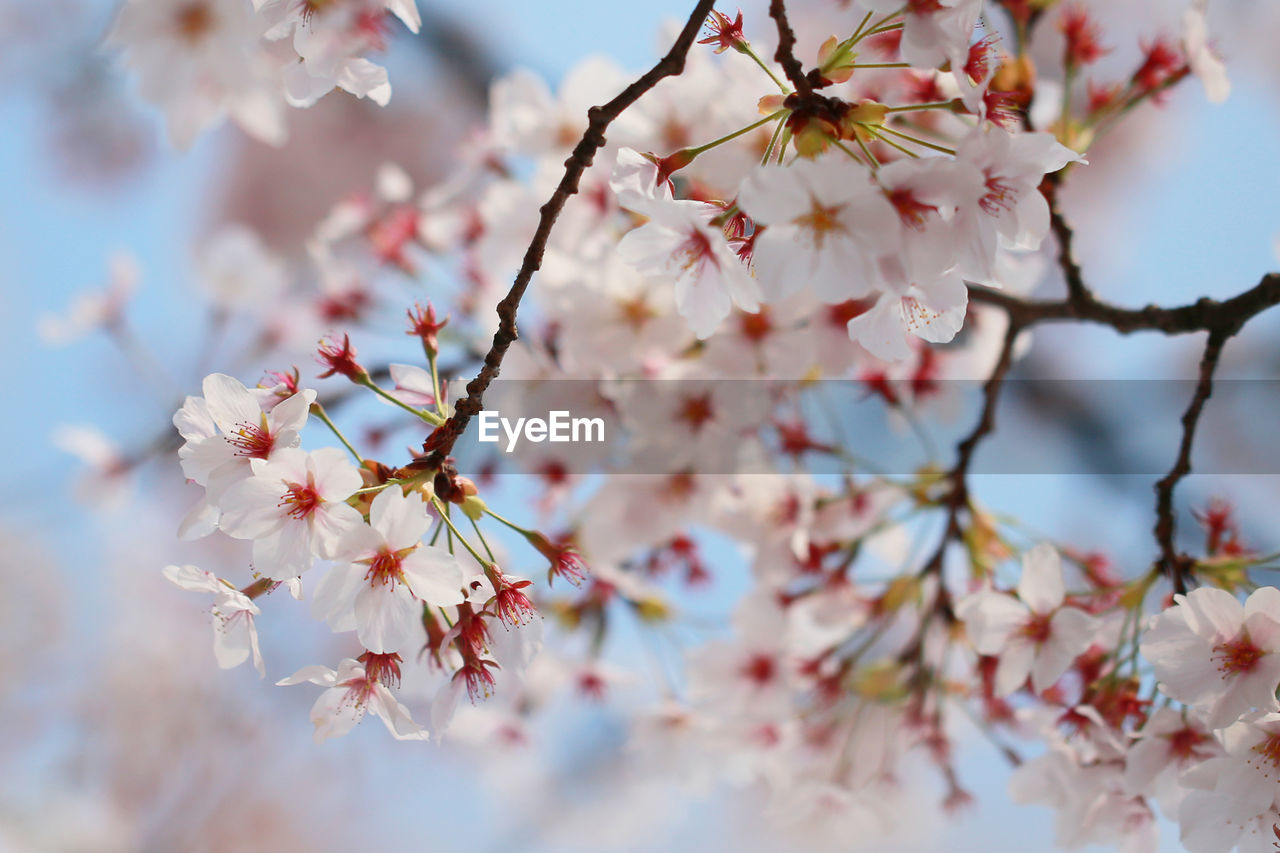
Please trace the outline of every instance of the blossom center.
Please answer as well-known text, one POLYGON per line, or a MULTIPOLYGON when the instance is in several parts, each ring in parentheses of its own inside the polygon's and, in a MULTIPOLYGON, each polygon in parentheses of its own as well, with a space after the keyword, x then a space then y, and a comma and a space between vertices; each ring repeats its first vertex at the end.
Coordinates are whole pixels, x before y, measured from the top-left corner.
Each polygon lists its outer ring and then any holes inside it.
POLYGON ((753 654, 742 667, 740 673, 743 677, 757 687, 764 687, 773 681, 776 670, 775 662, 771 656, 764 654, 753 654))
POLYGON ((1001 181, 1000 176, 987 174, 985 184, 986 192, 979 201, 980 208, 989 215, 997 217, 1003 212, 1011 211, 1017 200, 1017 194, 1013 188, 1001 181))
POLYGON ((300 520, 308 519, 324 500, 319 494, 312 483, 303 484, 299 483, 286 483, 289 487, 279 505, 286 508, 286 513, 289 517, 300 520))
POLYGON ((1242 633, 1239 637, 1215 647, 1213 656, 1218 662, 1219 671, 1226 675, 1252 672, 1257 666, 1259 660, 1264 656, 1265 652, 1253 644, 1247 633, 1242 633))
POLYGON ((696 433, 714 416, 714 409, 709 392, 701 395, 686 397, 683 402, 678 414, 679 418, 687 422, 696 433))
POLYGON ((1183 761, 1199 757, 1198 752, 1199 745, 1210 738, 1206 735, 1187 726, 1166 736, 1169 744, 1169 750, 1171 754, 1183 761))
POLYGON ((811 207, 809 212, 802 215, 795 220, 796 225, 809 231, 814 247, 819 250, 823 248, 828 234, 833 231, 844 231, 845 227, 837 217, 843 206, 839 205, 829 207, 821 205, 816 198, 811 198, 811 207))
POLYGON ((635 298, 619 303, 619 307, 622 320, 628 325, 637 331, 644 327, 656 315, 643 296, 636 296, 635 298))
POLYGON ((678 264, 680 270, 687 271, 694 267, 708 261, 719 267, 713 254, 710 240, 701 230, 694 228, 689 231, 684 242, 673 252, 673 258, 678 264))
POLYGON ((370 566, 365 577, 371 586, 386 585, 393 585, 398 581, 403 582, 402 560, 405 553, 412 550, 412 548, 399 552, 392 551, 388 548, 383 548, 373 557, 365 561, 370 566))
POLYGON ((1267 739, 1254 746, 1251 750, 1257 753, 1265 760, 1275 767, 1280 767, 1280 733, 1273 733, 1268 736, 1267 739))
POLYGON ((938 211, 937 207, 925 203, 916 198, 913 191, 909 189, 897 189, 887 194, 888 199, 897 211, 903 224, 916 230, 923 230, 927 216, 938 211))
POLYGON ((839 327, 843 332, 849 321, 861 315, 874 306, 875 298, 848 300, 842 303, 826 306, 825 310, 832 325, 839 327))
POLYGON ((338 685, 348 689, 343 701, 357 708, 363 709, 368 703, 369 698, 373 694, 377 681, 367 676, 351 679, 338 685))
POLYGON ((264 423, 255 424, 247 422, 236 424, 236 431, 225 436, 225 440, 236 449, 235 454, 237 456, 254 459, 267 459, 274 445, 275 438, 264 423))
POLYGON ((301 19, 304 24, 310 24, 312 17, 316 14, 322 12, 327 8, 335 4, 335 0, 301 0, 299 12, 301 19))
POLYGON ((1051 614, 1033 614, 1030 618, 1022 627, 1021 631, 1023 635, 1037 644, 1043 644, 1051 637, 1051 614))
POLYGON ((989 75, 993 44, 998 38, 994 36, 988 36, 970 45, 964 72, 975 85, 980 85, 989 75))
POLYGON ((197 44, 214 28, 215 18, 207 3, 203 2, 193 2, 184 5, 178 9, 174 20, 178 34, 190 44, 197 44))
POLYGON ((772 325, 766 309, 762 305, 759 313, 745 313, 741 314, 740 326, 742 335, 749 340, 756 343, 763 341, 772 331, 772 325))

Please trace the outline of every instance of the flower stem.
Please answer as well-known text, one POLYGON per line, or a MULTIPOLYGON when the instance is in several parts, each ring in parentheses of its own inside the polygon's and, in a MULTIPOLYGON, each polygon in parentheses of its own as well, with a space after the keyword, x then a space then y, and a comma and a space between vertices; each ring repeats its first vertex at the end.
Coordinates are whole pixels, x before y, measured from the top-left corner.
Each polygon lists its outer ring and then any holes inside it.
POLYGON ((478 524, 475 519, 470 519, 473 527, 491 561, 496 563, 497 561, 493 551, 480 529, 478 524))
POLYGON ((410 406, 378 386, 371 379, 367 378, 359 383, 373 391, 387 401, 401 408, 433 426, 439 426, 444 423, 444 418, 439 415, 410 406))
POLYGON ((447 417, 446 409, 446 405, 442 395, 438 369, 437 354, 427 347, 424 342, 424 350, 428 363, 431 376, 433 392, 436 410, 442 417, 447 417))
POLYGON ((485 560, 457 529, 449 518, 448 512, 446 507, 442 506, 438 498, 433 496, 431 500, 441 518, 448 527, 452 535, 458 539, 461 543, 471 554, 483 568, 487 568, 491 563, 485 560))
POLYGON ((912 158, 919 158, 918 154, 906 148, 900 144, 878 132, 881 128, 874 128, 865 124, 864 127, 880 141, 894 148, 912 158))
POLYGON ((760 57, 755 52, 749 45, 744 43, 740 51, 751 58, 770 78, 779 88, 784 94, 788 94, 792 91, 786 84, 781 81, 760 57))
POLYGON ((517 525, 500 515, 496 513, 490 508, 486 507, 484 511, 491 517, 513 530, 523 535, 529 535, 530 531, 517 525))
POLYGON ((943 153, 954 155, 956 154, 954 149, 932 143, 904 133, 895 130, 883 125, 880 129, 906 140, 923 147, 943 153))
POLYGON ((868 11, 855 30, 849 40, 850 45, 855 44, 860 40, 863 30, 867 25, 874 12, 868 11))
POLYGON ((311 406, 311 412, 319 418, 333 433, 337 438, 351 454, 359 464, 363 464, 364 460, 329 417, 321 404, 317 402, 313 402, 311 406))
POLYGON ((770 160, 776 144, 785 126, 785 122, 779 122, 769 142, 761 162, 762 166, 767 164, 770 160))
POLYGON ((722 137, 697 147, 686 149, 686 153, 692 158, 697 156, 704 152, 734 139, 780 117, 790 111, 781 109, 757 121, 722 137))
POLYGON ((887 112, 892 113, 926 110, 937 109, 952 109, 954 101, 945 101, 943 102, 935 102, 913 105, 907 105, 887 108, 887 112))

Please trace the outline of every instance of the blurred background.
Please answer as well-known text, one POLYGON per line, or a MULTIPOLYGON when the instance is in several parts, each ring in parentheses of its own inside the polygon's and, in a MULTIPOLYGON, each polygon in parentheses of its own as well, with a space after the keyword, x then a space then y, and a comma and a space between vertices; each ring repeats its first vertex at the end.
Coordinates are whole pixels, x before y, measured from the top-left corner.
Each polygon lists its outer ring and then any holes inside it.
MULTIPOLYGON (((332 643, 301 612, 260 620, 270 668, 264 683, 247 666, 224 673, 215 666, 201 603, 162 580, 160 568, 170 562, 215 563, 220 545, 177 543, 174 525, 192 499, 173 461, 126 464, 172 438, 168 420, 183 394, 196 393, 217 340, 196 272, 201 243, 223 223, 246 223, 286 260, 298 261, 305 237, 338 199, 369 188, 381 163, 398 162, 421 188, 448 176, 471 129, 483 121, 489 81, 516 67, 529 67, 554 83, 585 57, 599 53, 638 71, 665 51, 662 26, 689 11, 674 0, 623 3, 418 0, 426 23, 422 37, 399 33, 385 56, 395 93, 384 110, 335 92, 310 109, 289 111, 290 143, 272 150, 227 125, 182 153, 170 148, 157 113, 135 97, 130 79, 100 46, 115 6, 99 0, 0 0, 0 68, 13 84, 0 90, 0 284, 0 371, 6 463, 0 476, 0 827, 0 851, 389 849, 482 850, 788 850, 788 836, 764 823, 758 793, 713 785, 694 794, 636 766, 626 747, 627 712, 658 697, 643 637, 622 632, 611 639, 610 659, 632 674, 603 705, 564 697, 517 731, 466 732, 444 746, 394 743, 375 722, 317 747, 306 714, 314 693, 268 686, 302 664, 337 660, 332 643), (77 337, 64 327, 77 292, 104 288, 120 251, 134 255, 139 283, 121 332, 77 337)), ((1229 102, 1212 107, 1192 81, 1100 142, 1066 186, 1063 200, 1087 277, 1101 297, 1130 305, 1232 295, 1279 266, 1274 242, 1280 231, 1280 5, 1268 0, 1219 0, 1209 18, 1235 87, 1229 102)), ((1122 568, 1151 560, 1152 479, 1109 474, 1118 455, 1162 471, 1175 456, 1177 425, 1142 421, 1073 383, 1070 394, 1017 394, 1000 413, 1001 426, 1074 474, 979 476, 974 490, 989 507, 1018 513, 1030 529, 1107 554, 1122 568)), ((978 803, 956 817, 942 814, 930 792, 881 850, 1016 851, 1043 849, 1052 829, 1050 812, 1009 803, 1002 759, 974 737, 959 765, 978 803)), ((1118 337, 1104 328, 1044 328, 1014 374, 1021 377, 1151 380, 1193 377, 1202 344, 1193 338, 1118 337)), ((1197 474, 1179 490, 1183 534, 1197 535, 1186 509, 1222 495, 1239 507, 1246 542, 1262 552, 1280 550, 1274 519, 1280 481, 1275 476, 1197 474)), ((1277 461, 1267 431, 1235 429, 1250 412, 1209 403, 1195 457, 1198 470, 1249 470, 1249 459, 1277 461)), ((1219 376, 1260 380, 1256 394, 1280 392, 1280 316, 1266 316, 1229 344, 1219 376)), ((1091 3, 1106 28, 1106 42, 1131 58, 1139 36, 1177 31, 1183 0, 1091 3)), ((688 609, 709 625, 721 623, 748 581, 740 555, 711 542, 714 583, 688 609)), ((412 301, 392 292, 379 346, 404 348, 396 306, 412 301)), ((769 23, 758 3, 745 5, 749 38, 769 44, 769 23)), ((818 38, 841 4, 814 0, 822 9, 801 36, 818 38)), ((1166 830, 1163 844, 1176 851, 1176 831, 1166 830)))

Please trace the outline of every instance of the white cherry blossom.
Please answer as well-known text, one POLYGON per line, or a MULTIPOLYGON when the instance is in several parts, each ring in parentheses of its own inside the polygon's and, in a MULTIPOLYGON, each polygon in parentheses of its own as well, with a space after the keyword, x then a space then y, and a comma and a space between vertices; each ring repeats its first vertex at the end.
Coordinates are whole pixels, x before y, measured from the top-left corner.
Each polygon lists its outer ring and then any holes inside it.
POLYGON ((1057 171, 1072 162, 1088 162, 1046 133, 1009 133, 997 127, 985 126, 970 132, 957 146, 957 157, 975 168, 983 176, 983 191, 976 203, 959 207, 957 226, 962 236, 960 267, 966 280, 989 285, 998 284, 996 267, 1000 246, 1020 250, 1034 250, 1039 248, 1050 227, 1049 205, 1038 188, 1045 175, 1057 171))
POLYGON ((896 211, 862 168, 830 155, 819 159, 801 159, 786 168, 762 167, 753 172, 741 185, 737 202, 758 226, 766 226, 754 242, 752 263, 765 298, 774 302, 808 285, 823 302, 837 303, 866 296, 873 291, 872 257, 897 252, 900 238, 896 211))
POLYGON ((339 663, 337 670, 318 665, 304 667, 289 677, 277 682, 278 687, 308 682, 326 687, 310 710, 310 718, 315 728, 314 739, 318 743, 328 738, 345 735, 361 721, 367 712, 372 712, 381 719, 396 740, 428 740, 429 732, 413 720, 407 708, 398 702, 389 688, 357 660, 348 658, 339 663))
POLYGON ((178 453, 184 473, 189 479, 206 488, 206 495, 187 517, 180 532, 184 537, 197 538, 211 532, 216 525, 219 502, 226 489, 250 476, 252 460, 269 461, 282 449, 296 448, 316 394, 314 390, 302 390, 281 401, 271 395, 256 395, 233 377, 222 374, 211 374, 202 382, 203 397, 188 397, 173 417, 173 423, 185 441, 178 453))
POLYGON ((1280 680, 1280 590, 1266 586, 1255 591, 1243 604, 1228 592, 1215 588, 1203 587, 1175 597, 1176 605, 1153 618, 1142 639, 1141 653, 1153 666, 1162 691, 1172 698, 1203 710, 1210 728, 1225 728, 1250 710, 1272 711, 1280 708, 1275 695, 1280 680))
POLYGON ((106 43, 124 49, 126 63, 138 74, 140 95, 165 111, 170 137, 179 148, 189 147, 197 137, 229 115, 248 133, 269 144, 282 145, 286 134, 278 90, 279 78, 261 42, 263 25, 244 2, 219 0, 129 0, 121 6, 106 43))
POLYGON ((422 606, 450 606, 463 602, 464 574, 456 558, 446 550, 421 542, 432 523, 419 493, 405 496, 398 486, 382 490, 371 503, 369 523, 349 530, 337 548, 340 560, 317 586, 313 607, 337 631, 356 629, 361 644, 374 653, 408 652, 421 643, 422 606))
POLYGON ((271 461, 254 460, 252 476, 228 488, 220 503, 221 515, 218 526, 231 537, 253 540, 253 558, 256 569, 271 579, 284 580, 298 576, 310 568, 315 557, 333 558, 343 538, 363 523, 361 513, 344 502, 363 484, 360 473, 338 448, 324 448, 310 452, 295 448, 282 449, 271 461))
POLYGON ((1065 591, 1060 556, 1050 544, 1040 543, 1023 556, 1022 573, 1015 597, 989 589, 968 596, 957 605, 957 615, 964 623, 975 648, 982 655, 999 656, 995 687, 996 696, 1005 696, 1019 689, 1030 675, 1034 692, 1040 693, 1052 685, 1091 644, 1099 625, 1094 617, 1077 608, 1064 604, 1065 591))
POLYGON ((711 224, 721 212, 713 206, 693 201, 674 201, 650 208, 651 220, 623 237, 617 248, 618 255, 645 276, 664 276, 674 281, 678 309, 699 338, 709 337, 734 306, 752 312, 759 306, 759 291, 745 266, 733 252, 721 231, 711 224))
POLYGON ((258 637, 254 619, 261 612, 253 600, 233 586, 222 581, 212 573, 191 565, 168 565, 163 571, 164 577, 184 590, 214 595, 214 602, 211 609, 213 624, 215 657, 220 668, 227 669, 236 667, 251 657, 255 668, 261 677, 265 675, 265 667, 259 648, 258 637))
POLYGON ((1178 811, 1182 844, 1192 853, 1225 853, 1235 848, 1242 853, 1274 853, 1277 836, 1274 829, 1280 822, 1280 714, 1249 714, 1220 733, 1224 756, 1208 759, 1185 773, 1180 780, 1181 785, 1189 790, 1178 811))

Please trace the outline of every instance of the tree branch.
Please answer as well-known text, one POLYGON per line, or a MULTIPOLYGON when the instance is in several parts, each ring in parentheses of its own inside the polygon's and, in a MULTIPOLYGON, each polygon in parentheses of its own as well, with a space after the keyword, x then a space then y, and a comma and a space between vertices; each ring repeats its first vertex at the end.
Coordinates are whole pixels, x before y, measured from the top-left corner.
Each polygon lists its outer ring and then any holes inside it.
POLYGON ((592 165, 596 152, 605 145, 604 132, 617 117, 664 78, 682 73, 687 55, 701 26, 714 6, 714 0, 699 0, 669 52, 647 72, 607 103, 588 110, 588 127, 565 163, 565 172, 553 195, 540 209, 539 225, 528 247, 510 290, 497 306, 499 325, 479 373, 466 385, 466 395, 455 405, 455 413, 427 440, 427 467, 439 467, 467 426, 471 418, 482 410, 484 392, 498 374, 508 348, 518 337, 516 318, 519 305, 534 273, 540 268, 550 233, 567 200, 576 193, 582 173, 592 165))
POLYGON ((1190 304, 1173 307, 1150 305, 1136 309, 1120 307, 1098 299, 1086 288, 1078 300, 1040 300, 1026 299, 978 285, 969 285, 970 300, 999 307, 1024 327, 1043 322, 1083 321, 1107 326, 1122 334, 1144 331, 1157 331, 1169 335, 1221 330, 1234 334, 1244 322, 1280 302, 1280 273, 1269 273, 1250 289, 1222 302, 1206 297, 1190 304))
POLYGON ((1205 404, 1212 392, 1213 377, 1224 345, 1230 334, 1218 329, 1209 333, 1199 370, 1199 377, 1193 397, 1181 419, 1183 433, 1177 457, 1173 466, 1167 474, 1155 484, 1157 520, 1153 531, 1160 549, 1159 564, 1161 571, 1169 577, 1175 592, 1181 594, 1186 592, 1186 576, 1193 562, 1187 555, 1178 553, 1175 543, 1176 521, 1173 506, 1173 493, 1179 481, 1191 471, 1190 457, 1196 428, 1205 404))
MULTIPOLYGON (((1159 550, 1156 566, 1168 577, 1176 593, 1185 593, 1187 576, 1194 563, 1189 556, 1179 553, 1175 545, 1176 523, 1172 496, 1179 481, 1191 471, 1190 457, 1196 428, 1205 404, 1211 394, 1213 378, 1224 346, 1251 318, 1280 303, 1280 273, 1268 273, 1252 288, 1222 302, 1205 297, 1192 304, 1168 308, 1152 305, 1137 309, 1122 308, 1099 300, 1087 286, 1072 249, 1073 233, 1055 205, 1056 182, 1050 183, 1051 227, 1059 242, 1059 261, 1069 291, 1065 301, 1027 300, 971 284, 969 292, 972 301, 998 306, 1007 312, 1012 327, 1071 320, 1099 323, 1123 334, 1139 331, 1157 331, 1169 335, 1207 331, 1208 338, 1200 365, 1197 388, 1181 420, 1183 431, 1178 454, 1170 471, 1155 484, 1157 518, 1153 531, 1159 550)), ((958 510, 952 506, 947 536, 953 536, 950 525, 955 523, 958 510)))
POLYGON ((1014 346, 1023 326, 1011 317, 997 361, 983 387, 983 407, 978 421, 971 432, 957 444, 957 460, 945 476, 950 486, 946 496, 947 519, 941 542, 931 558, 921 570, 922 574, 940 574, 947 546, 963 534, 959 521, 960 514, 968 505, 969 492, 967 479, 976 449, 983 439, 994 430, 997 406, 1003 383, 1012 365, 1014 346))
POLYGON ((795 35, 789 23, 783 0, 770 0, 769 15, 775 21, 779 38, 779 42, 774 58, 782 67, 788 79, 803 99, 812 95, 813 87, 804 72, 802 63, 794 56, 795 35))

